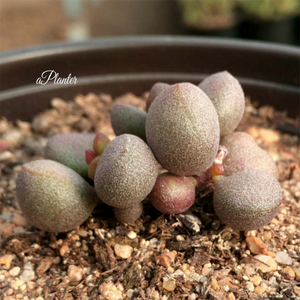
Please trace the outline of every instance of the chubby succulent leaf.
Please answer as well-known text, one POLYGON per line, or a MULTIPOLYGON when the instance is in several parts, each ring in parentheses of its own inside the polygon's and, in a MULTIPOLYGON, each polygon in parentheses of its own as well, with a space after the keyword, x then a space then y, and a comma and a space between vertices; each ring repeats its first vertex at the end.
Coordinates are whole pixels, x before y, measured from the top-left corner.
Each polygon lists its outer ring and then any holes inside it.
POLYGON ((200 174, 208 169, 212 164, 216 156, 218 150, 220 135, 219 125, 217 113, 212 103, 205 93, 198 87, 189 83, 180 83, 172 86, 166 91, 160 94, 151 105, 146 118, 146 134, 148 143, 158 161, 165 169, 174 174, 183 176, 200 174))
POLYGON ((154 84, 150 91, 148 98, 146 102, 146 111, 148 111, 151 105, 158 95, 169 88, 171 85, 164 83, 159 82, 155 84, 154 84))
POLYGON ((220 143, 228 149, 228 153, 223 162, 225 175, 228 176, 243 170, 252 169, 256 169, 264 171, 272 175, 276 178, 278 177, 278 170, 276 165, 269 153, 264 150, 258 146, 250 135, 244 132, 235 132, 231 134, 222 138, 220 143))
POLYGON ((272 175, 260 170, 245 170, 227 177, 225 176, 215 183, 215 190, 213 198, 213 204, 216 212, 221 221, 234 229, 242 231, 247 230, 253 230, 258 229, 268 224, 276 215, 279 209, 282 199, 282 193, 280 184, 272 175))
POLYGON ((91 180, 94 180, 95 176, 95 174, 99 161, 101 157, 100 155, 96 157, 95 157, 89 165, 88 168, 88 175, 91 180))
POLYGON ((117 137, 109 143, 99 161, 96 171, 94 183, 98 195, 102 201, 109 205, 120 208, 133 206, 142 201, 151 191, 155 183, 158 173, 158 165, 152 152, 148 146, 143 140, 136 136, 128 134, 124 134, 117 137))
POLYGON ((223 72, 216 73, 208 77, 201 82, 199 86, 207 95, 210 99, 214 105, 218 115, 220 127, 220 135, 223 136, 227 135, 233 132, 236 128, 240 122, 244 113, 245 107, 245 98, 243 90, 237 79, 235 79, 229 72, 225 71, 223 72))
POLYGON ((86 150, 85 155, 85 159, 87 164, 90 165, 90 164, 93 160, 93 159, 97 157, 96 153, 94 151, 90 150, 86 150))
POLYGON ((50 138, 45 148, 44 158, 56 161, 72 169, 86 179, 88 178, 88 166, 85 159, 85 154, 86 150, 93 150, 93 143, 95 134, 69 133, 63 134, 56 135, 50 138))
POLYGON ((177 176, 170 173, 163 173, 158 176, 157 180, 153 189, 149 196, 149 198, 153 206, 158 210, 164 213, 171 214, 176 214, 184 212, 190 208, 193 204, 195 200, 195 185, 196 183, 191 180, 191 178, 181 176, 177 176))
POLYGON ((94 139, 93 145, 94 151, 95 152, 97 156, 102 154, 106 147, 110 141, 110 139, 104 134, 100 132, 98 133, 97 133, 94 139))
POLYGON ((146 112, 134 106, 128 104, 118 103, 113 105, 110 112, 111 116, 111 121, 114 132, 118 136, 122 134, 130 134, 135 135, 139 137, 146 142, 145 130, 146 112))
POLYGON ((22 168, 17 179, 16 186, 17 198, 21 209, 26 219, 31 223, 40 229, 51 232, 65 232, 74 229, 85 221, 89 216, 99 201, 99 199, 93 187, 88 184, 80 175, 71 169, 57 162, 49 160, 37 160, 25 164, 22 168))

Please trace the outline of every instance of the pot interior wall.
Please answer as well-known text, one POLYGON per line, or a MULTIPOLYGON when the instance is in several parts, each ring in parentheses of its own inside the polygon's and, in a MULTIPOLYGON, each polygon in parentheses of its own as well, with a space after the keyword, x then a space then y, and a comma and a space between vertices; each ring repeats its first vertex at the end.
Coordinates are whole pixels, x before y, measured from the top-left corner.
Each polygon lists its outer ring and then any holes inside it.
POLYGON ((37 113, 49 107, 49 103, 54 96, 67 100, 72 100, 77 94, 98 93, 108 93, 116 96, 128 92, 139 94, 150 89, 153 83, 160 81, 171 83, 187 81, 197 84, 206 76, 217 71, 227 70, 239 79, 247 96, 263 105, 268 104, 275 106, 278 110, 286 110, 292 118, 299 114, 299 75, 300 53, 297 48, 270 45, 266 44, 204 38, 172 38, 168 37, 152 38, 125 38, 95 40, 84 43, 53 45, 3 54, 0 61, 1 75, 1 91, 0 95, 1 115, 6 117, 10 120, 22 119, 29 120, 37 113), (59 73, 61 77, 67 77, 69 73, 78 78, 78 83, 74 85, 59 85, 51 83, 44 85, 35 85, 36 80, 45 70, 54 70, 59 73))

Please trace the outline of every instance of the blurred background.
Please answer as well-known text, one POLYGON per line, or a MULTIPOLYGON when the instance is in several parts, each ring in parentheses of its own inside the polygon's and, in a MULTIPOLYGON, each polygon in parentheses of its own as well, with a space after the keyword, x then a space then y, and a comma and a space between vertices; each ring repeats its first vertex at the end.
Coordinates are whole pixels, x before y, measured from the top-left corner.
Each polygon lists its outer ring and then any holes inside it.
POLYGON ((299 30, 300 0, 0 0, 0 51, 22 47, 62 41, 77 41, 106 36, 143 35, 182 35, 226 37, 265 41, 294 45, 299 45, 300 34, 299 30))

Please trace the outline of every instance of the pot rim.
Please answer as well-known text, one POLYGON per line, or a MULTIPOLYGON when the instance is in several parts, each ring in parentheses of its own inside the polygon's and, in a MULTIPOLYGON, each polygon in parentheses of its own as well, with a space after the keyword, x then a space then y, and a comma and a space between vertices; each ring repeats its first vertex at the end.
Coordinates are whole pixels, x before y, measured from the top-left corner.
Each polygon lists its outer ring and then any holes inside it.
POLYGON ((295 46, 290 46, 274 43, 253 41, 236 39, 222 38, 198 37, 176 36, 146 36, 107 37, 98 38, 80 42, 64 42, 52 43, 35 46, 26 47, 5 51, 0 53, 0 65, 25 59, 33 59, 38 57, 47 56, 64 53, 64 54, 85 51, 92 51, 96 49, 122 48, 152 46, 199 46, 213 46, 216 48, 225 48, 245 49, 249 50, 273 53, 279 53, 287 55, 295 55, 300 57, 300 49, 295 46))

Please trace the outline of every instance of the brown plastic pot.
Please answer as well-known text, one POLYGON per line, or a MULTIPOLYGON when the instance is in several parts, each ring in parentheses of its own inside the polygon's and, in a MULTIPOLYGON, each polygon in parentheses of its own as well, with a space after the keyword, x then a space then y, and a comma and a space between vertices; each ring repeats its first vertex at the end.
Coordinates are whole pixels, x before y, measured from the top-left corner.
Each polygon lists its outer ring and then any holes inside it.
POLYGON ((151 85, 157 81, 161 81, 170 83, 188 81, 198 84, 205 76, 218 71, 227 70, 239 79, 242 84, 246 94, 261 104, 270 104, 281 110, 285 110, 293 117, 299 114, 300 78, 299 74, 300 64, 300 52, 298 48, 264 43, 245 42, 234 40, 206 38, 165 37, 142 37, 106 38, 79 43, 68 43, 47 45, 29 49, 24 49, 2 53, 0 59, 1 81, 0 103, 1 115, 11 120, 29 120, 37 113, 49 107, 50 100, 54 97, 59 97, 65 100, 72 100, 76 94, 98 93, 103 92, 116 96, 126 92, 131 92, 138 94, 150 89, 151 85), (67 77, 70 73, 78 78, 78 83, 74 85, 36 85, 36 80, 46 70, 54 70, 59 73, 61 77, 67 77))

